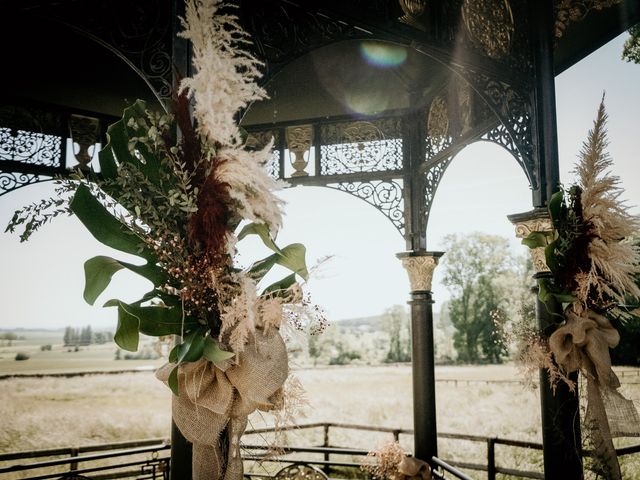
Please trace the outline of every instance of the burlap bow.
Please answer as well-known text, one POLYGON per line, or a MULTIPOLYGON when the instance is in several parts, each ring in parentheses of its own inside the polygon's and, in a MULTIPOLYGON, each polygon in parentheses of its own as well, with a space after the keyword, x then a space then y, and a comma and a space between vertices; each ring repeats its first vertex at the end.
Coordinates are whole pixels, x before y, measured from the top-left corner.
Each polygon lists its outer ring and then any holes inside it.
POLYGON ((431 480, 431 469, 428 463, 414 457, 404 457, 398 465, 398 475, 396 476, 396 480, 431 480))
POLYGON ((617 480, 622 478, 612 438, 618 436, 640 436, 640 419, 633 402, 624 398, 617 390, 620 385, 619 379, 612 370, 609 349, 615 347, 621 338, 607 318, 587 309, 581 316, 570 310, 566 315, 566 322, 549 337, 549 345, 559 366, 568 373, 581 369, 587 379, 587 403, 586 422, 592 437, 595 458, 600 460, 602 473, 608 478, 617 480))
MULTIPOLYGON (((192 480, 240 480, 244 474, 239 446, 240 438, 246 428, 248 415, 257 409, 271 410, 288 375, 288 359, 285 345, 279 333, 275 328, 266 333, 257 330, 234 365, 216 365, 203 358, 196 362, 180 365, 178 373, 179 396, 173 396, 172 409, 173 420, 187 440, 193 443, 192 480), (222 446, 223 442, 229 447, 227 452, 222 446)), ((157 370, 156 377, 166 383, 175 364, 168 364, 157 370)))

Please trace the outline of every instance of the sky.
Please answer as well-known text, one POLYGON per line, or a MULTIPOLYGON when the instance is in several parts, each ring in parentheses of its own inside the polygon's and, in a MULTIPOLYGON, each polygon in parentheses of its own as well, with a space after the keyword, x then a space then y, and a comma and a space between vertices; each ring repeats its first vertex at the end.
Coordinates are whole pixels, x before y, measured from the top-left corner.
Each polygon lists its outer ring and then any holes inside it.
MULTIPOLYGON (((386 217, 365 202, 342 192, 320 187, 298 187, 285 190, 280 196, 286 200, 284 226, 277 239, 280 246, 299 241, 307 246, 309 265, 330 256, 318 266, 307 286, 314 302, 323 307, 331 321, 379 314, 394 304, 404 305, 408 299, 409 285, 407 276, 395 254, 404 250, 404 240, 386 217)), ((98 306, 112 297, 131 302, 148 290, 148 285, 127 272, 119 272, 108 289, 92 307, 82 299, 84 281, 83 262, 96 255, 110 255, 126 261, 126 255, 110 250, 91 237, 75 218, 59 218, 35 234, 29 242, 21 244, 16 234, 0 233, 0 328, 55 328, 91 324, 96 328, 116 329, 116 311, 98 306)), ((640 112, 640 65, 626 63, 620 59, 625 33, 556 78, 556 91, 561 181, 570 185, 573 180, 572 170, 581 144, 593 122, 604 90, 609 118, 610 152, 614 160, 614 173, 622 178, 624 197, 638 215, 640 202, 640 131, 638 119, 640 112)), ((443 250, 443 236, 452 233, 464 234, 479 231, 510 238, 513 252, 526 255, 526 250, 516 239, 506 215, 531 210, 531 196, 525 175, 510 154, 496 145, 481 142, 466 147, 455 159, 447 171, 437 192, 428 229, 428 249, 443 250)), ((0 198, 0 224, 3 230, 17 208, 51 195, 52 183, 45 183, 20 189, 0 198)), ((255 241, 245 240, 240 246, 240 260, 244 263, 261 258, 266 254, 255 241)), ((449 295, 441 280, 443 271, 436 268, 433 286, 436 312, 449 295)))

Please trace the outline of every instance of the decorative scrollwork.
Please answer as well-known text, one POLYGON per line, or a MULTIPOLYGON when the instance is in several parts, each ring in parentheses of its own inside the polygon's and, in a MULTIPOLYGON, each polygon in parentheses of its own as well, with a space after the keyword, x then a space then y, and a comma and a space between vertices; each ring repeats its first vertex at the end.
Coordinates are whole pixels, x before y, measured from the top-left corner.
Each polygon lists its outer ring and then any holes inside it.
POLYGON ((8 128, 0 128, 0 160, 18 162, 28 164, 56 167, 60 166, 62 151, 62 138, 58 136, 20 130, 13 132, 8 128))
POLYGON ((614 6, 622 2, 622 0, 556 0, 554 3, 555 25, 555 34, 556 38, 561 38, 564 34, 569 24, 581 21, 587 16, 590 11, 595 10, 597 11, 614 6))
POLYGON ((419 18, 424 14, 426 7, 426 0, 399 0, 400 5, 404 13, 403 17, 399 17, 398 20, 408 25, 423 31, 426 30, 424 25, 419 18))
POLYGON ((526 161, 513 139, 508 129, 502 124, 501 124, 484 134, 480 139, 497 144, 503 147, 512 154, 527 176, 531 184, 533 184, 534 174, 534 168, 532 164, 526 161))
POLYGON ((515 28, 513 14, 508 0, 464 0, 462 7, 462 17, 467 33, 474 45, 481 49, 488 57, 495 59, 503 58, 509 53, 515 28))
POLYGON ((434 98, 429 109, 427 124, 427 134, 434 142, 439 143, 445 139, 449 130, 449 113, 446 98, 441 94, 434 98))
POLYGON ((382 212, 393 224, 400 233, 404 235, 405 227, 403 187, 402 180, 391 180, 389 181, 379 180, 364 182, 343 182, 335 184, 327 184, 328 187, 343 191, 362 199, 382 212))
POLYGON ((504 82, 498 81, 477 72, 473 72, 473 80, 476 84, 476 89, 480 91, 484 99, 502 124, 487 134, 485 139, 500 144, 510 151, 524 170, 533 189, 538 188, 538 177, 533 156, 533 147, 531 123, 531 106, 524 94, 512 86, 504 82))
POLYGON ((34 184, 49 178, 38 175, 26 173, 6 171, 0 170, 0 196, 4 195, 19 188, 29 185, 34 184))
POLYGON ((322 175, 332 175, 346 173, 368 172, 394 170, 401 170, 403 165, 403 145, 400 119, 395 118, 375 121, 361 121, 323 125, 320 130, 321 140, 321 153, 320 166, 322 175))
POLYGON ((436 191, 445 172, 453 159, 455 154, 452 154, 444 160, 433 166, 425 172, 424 183, 424 197, 425 201, 422 208, 421 214, 424 219, 424 228, 427 227, 431 209, 434 201, 436 191))

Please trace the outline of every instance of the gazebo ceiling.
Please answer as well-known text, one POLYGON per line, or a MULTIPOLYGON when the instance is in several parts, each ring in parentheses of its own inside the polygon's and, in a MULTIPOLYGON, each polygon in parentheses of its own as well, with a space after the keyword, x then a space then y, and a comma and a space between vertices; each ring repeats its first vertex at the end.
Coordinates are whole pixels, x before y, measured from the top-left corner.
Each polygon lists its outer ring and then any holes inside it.
POLYGON ((402 45, 376 40, 348 40, 319 48, 293 61, 277 73, 266 86, 270 100, 255 103, 244 118, 245 125, 287 122, 322 117, 332 117, 349 115, 368 116, 390 111, 423 106, 428 98, 432 97, 445 81, 447 74, 443 66, 413 49, 402 45))
MULTIPOLYGON (((324 1, 242 0, 238 11, 244 25, 256 38, 256 54, 267 60, 268 88, 273 101, 253 108, 244 121, 252 124, 305 117, 370 113, 416 105, 435 92, 447 78, 441 67, 413 50, 412 45, 424 45, 441 52, 452 50, 465 33, 460 11, 469 2, 482 9, 486 2, 461 0, 380 0, 324 1), (380 43, 381 39, 395 41, 408 47, 380 43)), ((166 97, 171 80, 171 32, 174 27, 175 11, 171 0, 140 0, 133 4, 127 1, 23 0, 2 2, 0 21, 0 49, 5 70, 2 81, 6 97, 40 101, 105 114, 118 115, 125 104, 138 97, 155 102, 154 92, 166 97)), ((563 71, 640 20, 640 1, 629 0, 555 0, 556 26, 562 34, 557 40, 554 56, 556 72, 563 71)), ((518 2, 511 0, 515 26, 526 20, 518 2)))
POLYGON ((3 91, 10 96, 31 101, 48 103, 117 117, 121 115, 123 109, 138 98, 144 98, 160 107, 146 83, 135 71, 113 52, 67 25, 55 20, 24 12, 18 14, 0 16, 0 47, 2 51, 2 62, 5 67, 2 77, 3 91))

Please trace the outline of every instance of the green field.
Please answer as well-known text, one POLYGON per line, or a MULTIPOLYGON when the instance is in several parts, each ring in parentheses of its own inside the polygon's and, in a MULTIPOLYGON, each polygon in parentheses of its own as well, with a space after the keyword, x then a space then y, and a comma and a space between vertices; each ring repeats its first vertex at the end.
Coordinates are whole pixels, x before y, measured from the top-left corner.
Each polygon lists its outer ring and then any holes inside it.
MULTIPOLYGON (((165 362, 161 359, 151 360, 115 360, 117 346, 111 342, 99 345, 81 346, 77 350, 73 347, 64 347, 62 343, 63 331, 53 331, 17 330, 17 335, 26 338, 13 341, 11 346, 7 346, 4 340, 4 346, 0 346, 0 375, 17 374, 63 373, 88 371, 127 370, 137 368, 155 368, 165 362), (23 361, 15 361, 17 352, 26 353, 31 358, 23 361), (51 345, 51 351, 41 351, 42 345, 51 345)), ((151 339, 143 339, 142 346, 152 344, 151 339)), ((122 357, 128 352, 121 352, 122 357)))
MULTIPOLYGON (((93 375, 69 378, 11 378, 0 381, 0 416, 3 420, 0 432, 0 451, 4 452, 66 446, 73 446, 148 438, 169 437, 171 392, 149 372, 112 375, 93 375)), ((519 373, 515 367, 507 365, 479 367, 445 367, 437 369, 436 376, 441 379, 458 378, 469 380, 469 384, 442 382, 437 384, 438 427, 441 432, 460 433, 541 442, 538 392, 517 384, 491 383, 496 380, 516 378, 519 373)), ((412 429, 411 371, 409 365, 397 366, 361 366, 310 368, 298 369, 293 372, 305 387, 309 404, 304 413, 296 418, 296 423, 319 422, 338 422, 412 429)), ((442 458, 486 463, 486 444, 442 439, 438 442, 442 458)), ((498 465, 540 471, 542 459, 540 453, 507 447, 497 447, 498 465)), ((332 445, 372 449, 389 440, 388 435, 335 430, 331 438, 332 445)), ((622 393, 640 404, 640 385, 634 384, 638 371, 627 369, 622 393)), ((292 431, 286 437, 289 443, 298 445, 318 442, 303 431, 292 431)), ((269 414, 254 414, 248 428, 260 428, 273 422, 269 414)), ((627 464, 624 479, 640 479, 640 463, 627 464)), ((412 446, 411 436, 405 436, 400 439, 409 450, 412 446)))

